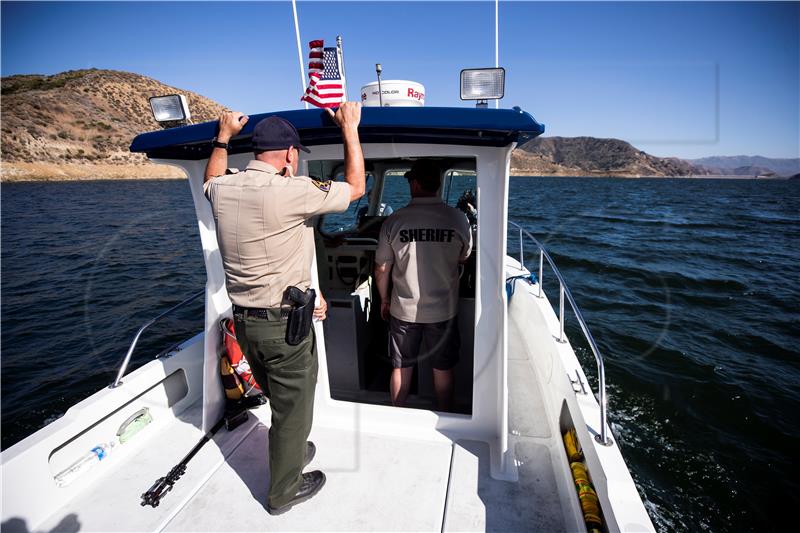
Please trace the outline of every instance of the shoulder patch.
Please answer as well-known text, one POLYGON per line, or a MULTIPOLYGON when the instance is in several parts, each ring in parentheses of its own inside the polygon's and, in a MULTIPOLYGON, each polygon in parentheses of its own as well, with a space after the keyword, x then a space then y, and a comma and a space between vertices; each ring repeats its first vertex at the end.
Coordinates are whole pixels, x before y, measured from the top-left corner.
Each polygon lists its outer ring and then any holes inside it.
POLYGON ((226 175, 236 174, 239 173, 239 169, 237 168, 227 168, 225 172, 226 175))
POLYGON ((324 192, 329 192, 331 188, 331 182, 330 180, 324 181, 319 181, 312 179, 311 178, 311 183, 320 190, 324 192))

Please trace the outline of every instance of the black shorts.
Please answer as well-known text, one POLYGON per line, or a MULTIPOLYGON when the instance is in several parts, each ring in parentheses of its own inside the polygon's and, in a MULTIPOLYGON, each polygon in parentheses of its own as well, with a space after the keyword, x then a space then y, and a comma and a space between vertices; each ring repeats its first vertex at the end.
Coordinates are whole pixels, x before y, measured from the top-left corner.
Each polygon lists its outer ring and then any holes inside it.
POLYGON ((390 316, 389 327, 389 355, 393 368, 406 368, 414 366, 418 360, 430 358, 434 369, 441 370, 448 370, 454 367, 459 361, 460 339, 457 317, 443 322, 433 323, 419 323, 407 322, 390 316))

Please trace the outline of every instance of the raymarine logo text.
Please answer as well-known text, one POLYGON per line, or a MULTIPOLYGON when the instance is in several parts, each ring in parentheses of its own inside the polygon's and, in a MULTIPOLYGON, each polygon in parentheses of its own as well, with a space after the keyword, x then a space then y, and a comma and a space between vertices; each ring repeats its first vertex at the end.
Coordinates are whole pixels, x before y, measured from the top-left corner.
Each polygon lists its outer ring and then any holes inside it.
POLYGON ((409 98, 413 98, 419 100, 423 100, 425 96, 425 94, 415 90, 412 88, 408 88, 408 92, 407 95, 409 98))

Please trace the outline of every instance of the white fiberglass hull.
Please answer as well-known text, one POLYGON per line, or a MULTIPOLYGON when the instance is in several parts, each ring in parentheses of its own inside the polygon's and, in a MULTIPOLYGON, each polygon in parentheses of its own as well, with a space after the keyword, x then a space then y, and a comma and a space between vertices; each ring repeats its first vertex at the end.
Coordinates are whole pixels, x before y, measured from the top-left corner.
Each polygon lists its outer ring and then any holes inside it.
MULTIPOLYGON (((311 438, 319 450, 311 467, 326 471, 328 483, 314 499, 277 518, 264 510, 269 474, 266 459, 270 413, 268 404, 252 412, 249 421, 233 431, 220 430, 190 462, 186 472, 157 508, 140 506, 141 494, 176 464, 202 436, 202 334, 188 341, 169 357, 155 360, 127 376, 120 388, 103 390, 73 407, 65 416, 2 453, 2 531, 64 530, 105 531, 335 530, 346 531, 577 531, 585 526, 561 438, 565 424, 575 425, 609 531, 653 531, 652 527, 616 443, 603 447, 592 436, 599 432, 599 407, 592 394, 575 393, 567 374, 587 380, 570 345, 557 342, 558 321, 547 299, 536 297, 536 287, 520 281, 508 306, 508 447, 514 458, 511 475, 502 481, 492 476, 491 443, 446 430, 448 416, 427 411, 340 402, 320 395, 311 438), (154 421, 67 487, 57 487, 54 476, 87 449, 112 437, 119 423, 143 406, 151 409, 154 421), (442 420, 429 426, 431 416, 442 420)), ((518 264, 509 259, 506 266, 508 276, 519 274, 518 264)), ((474 410, 480 410, 481 398, 475 397, 474 410)))

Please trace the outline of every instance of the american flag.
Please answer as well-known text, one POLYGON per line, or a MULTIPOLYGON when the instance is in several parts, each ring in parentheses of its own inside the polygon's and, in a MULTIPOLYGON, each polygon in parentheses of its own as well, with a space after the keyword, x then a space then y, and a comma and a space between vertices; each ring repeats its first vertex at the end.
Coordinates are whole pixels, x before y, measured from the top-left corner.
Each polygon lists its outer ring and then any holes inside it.
POLYGON ((314 40, 309 43, 310 48, 309 59, 309 83, 305 93, 300 99, 320 108, 334 107, 345 100, 343 85, 343 74, 340 69, 337 51, 335 47, 324 48, 324 40, 314 40))

